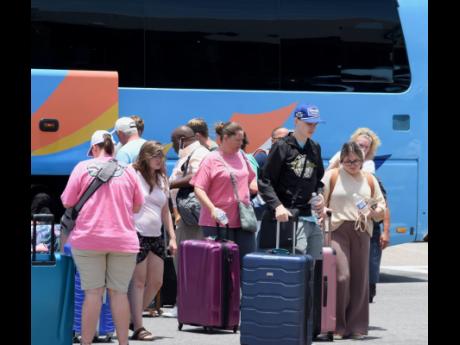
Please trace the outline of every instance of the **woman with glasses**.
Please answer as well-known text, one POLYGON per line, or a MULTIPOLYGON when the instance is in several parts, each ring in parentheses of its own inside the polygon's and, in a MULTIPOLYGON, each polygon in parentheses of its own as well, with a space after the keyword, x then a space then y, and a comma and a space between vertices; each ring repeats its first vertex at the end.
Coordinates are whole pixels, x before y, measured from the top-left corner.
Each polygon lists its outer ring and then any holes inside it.
MULTIPOLYGON (((385 215, 383 222, 373 222, 373 232, 370 245, 369 268, 369 287, 370 291, 369 298, 369 303, 373 303, 373 299, 376 295, 376 285, 379 281, 380 265, 383 248, 384 249, 388 246, 390 239, 390 211, 387 203, 385 215), (383 223, 383 232, 381 225, 383 223)), ((356 142, 363 152, 365 157, 362 170, 370 173, 375 174, 375 165, 373 160, 378 147, 380 146, 381 142, 377 135, 373 131, 368 128, 359 128, 350 136, 350 141, 356 142)), ((330 160, 327 170, 331 169, 338 168, 340 159, 340 151, 330 160)), ((378 179, 380 187, 384 194, 386 200, 386 194, 380 179, 378 179)))
MULTIPOLYGON (((350 141, 356 142, 363 152, 364 154, 363 171, 375 173, 375 165, 373 160, 378 147, 380 146, 381 142, 377 135, 373 131, 368 128, 359 128, 350 136, 350 141)), ((328 169, 338 168, 340 161, 340 152, 337 152, 331 159, 329 162, 328 169)))
POLYGON ((131 340, 153 340, 154 336, 142 326, 142 312, 151 302, 162 285, 164 265, 165 247, 161 235, 161 227, 164 226, 169 235, 169 249, 173 256, 177 249, 175 235, 168 203, 169 191, 164 158, 163 147, 155 141, 146 141, 142 146, 136 161, 133 165, 140 183, 145 202, 140 211, 134 218, 137 235, 139 239, 140 249, 136 259, 136 265, 128 292, 131 312, 133 334, 131 340))
POLYGON ((340 155, 340 168, 326 171, 322 181, 324 185, 324 197, 328 206, 332 211, 331 227, 332 235, 332 246, 337 254, 337 273, 336 340, 348 337, 355 339, 363 339, 368 332, 369 320, 369 291, 368 287, 369 269, 369 247, 373 229, 372 220, 382 220, 385 210, 385 201, 377 180, 372 174, 363 171, 364 153, 356 142, 350 142, 343 145, 340 155), (367 201, 368 208, 359 211, 357 205, 357 196, 367 201))

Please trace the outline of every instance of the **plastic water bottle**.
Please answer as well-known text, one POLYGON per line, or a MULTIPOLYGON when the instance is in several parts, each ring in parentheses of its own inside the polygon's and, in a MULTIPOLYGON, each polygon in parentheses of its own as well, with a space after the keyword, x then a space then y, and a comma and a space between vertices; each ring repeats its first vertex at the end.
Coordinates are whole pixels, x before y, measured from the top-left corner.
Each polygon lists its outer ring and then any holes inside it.
POLYGON ((216 208, 215 211, 216 211, 217 219, 221 224, 226 225, 228 224, 228 219, 226 213, 222 209, 216 208))
POLYGON ((369 215, 370 211, 368 203, 365 199, 356 193, 354 193, 353 196, 355 203, 356 207, 358 208, 358 212, 366 216, 369 215))
POLYGON ((314 193, 313 191, 312 196, 312 197, 309 202, 311 205, 311 215, 317 218, 316 219, 320 218, 319 217, 317 213, 314 209, 319 202, 320 202, 320 198, 315 191, 314 193))

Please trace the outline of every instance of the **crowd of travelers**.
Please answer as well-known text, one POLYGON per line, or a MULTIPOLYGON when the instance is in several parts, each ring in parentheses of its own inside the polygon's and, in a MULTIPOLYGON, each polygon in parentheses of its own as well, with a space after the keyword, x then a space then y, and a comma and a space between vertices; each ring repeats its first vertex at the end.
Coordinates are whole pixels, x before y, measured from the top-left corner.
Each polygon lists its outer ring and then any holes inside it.
MULTIPOLYGON (((87 158, 76 165, 61 196, 62 203, 66 209, 75 206, 99 170, 108 162, 116 160, 117 167, 111 179, 97 190, 80 211, 74 229, 68 234, 62 233, 60 247, 69 242, 85 295, 82 311, 81 345, 91 344, 95 333, 104 290, 108 290, 119 345, 127 345, 129 340, 154 340, 154 334, 143 326, 143 312, 152 301, 162 286, 165 254, 170 253, 174 258, 175 271, 179 270, 179 245, 185 240, 219 236, 224 224, 228 225, 224 236, 239 245, 240 263, 245 254, 274 247, 276 222, 286 229, 294 225, 288 220, 295 215, 301 224, 296 231, 296 249, 298 253, 309 254, 316 260, 321 258, 326 210, 332 210, 331 226, 333 247, 337 254, 337 324, 334 339, 348 338, 363 339, 369 332, 369 304, 376 295, 381 252, 389 244, 389 211, 384 188, 375 175, 374 157, 381 140, 369 128, 359 128, 330 161, 328 167, 324 168, 320 144, 312 139, 318 124, 323 122, 317 106, 300 104, 293 110, 294 131, 281 127, 273 129, 270 149, 259 149, 252 154, 244 152, 250 139, 242 126, 234 121, 215 124, 216 141, 211 140, 206 122, 200 118, 195 118, 171 132, 172 148, 179 157, 169 177, 166 170, 167 145, 143 138, 144 121, 138 116, 122 117, 115 122, 113 133, 99 129, 92 136, 87 158), (239 201, 253 207, 259 221, 257 232, 243 231, 238 206, 239 201), (357 211, 354 192, 373 202, 373 207, 365 217, 357 211), (184 210, 184 200, 196 202, 196 208, 184 210), (318 202, 311 204, 312 193, 318 193, 318 202), (163 240, 162 231, 167 233, 168 243, 163 240)), ((49 196, 40 192, 32 201, 32 213, 49 213, 49 196)), ((174 307, 168 316, 176 316, 178 311, 174 307)), ((287 239, 281 239, 281 246, 288 246, 287 239)))

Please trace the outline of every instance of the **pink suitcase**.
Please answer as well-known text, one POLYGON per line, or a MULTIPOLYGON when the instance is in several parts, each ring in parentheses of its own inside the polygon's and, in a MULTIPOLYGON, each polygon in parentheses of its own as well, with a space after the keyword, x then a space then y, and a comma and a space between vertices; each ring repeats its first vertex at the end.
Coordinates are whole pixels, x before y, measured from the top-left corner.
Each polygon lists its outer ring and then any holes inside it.
POLYGON ((315 300, 314 309, 314 337, 316 338, 319 334, 327 336, 329 340, 333 341, 333 335, 336 325, 336 292, 337 288, 336 267, 336 252, 331 246, 331 234, 330 230, 331 218, 331 212, 327 212, 327 218, 325 222, 324 237, 324 246, 322 250, 323 260, 318 260, 315 264, 315 289, 314 296, 315 300))
POLYGON ((178 280, 178 329, 182 329, 183 324, 198 326, 203 326, 206 331, 216 328, 223 329, 231 329, 236 333, 238 329, 240 314, 240 269, 238 245, 233 242, 207 239, 205 240, 185 240, 180 245, 180 258, 178 280))

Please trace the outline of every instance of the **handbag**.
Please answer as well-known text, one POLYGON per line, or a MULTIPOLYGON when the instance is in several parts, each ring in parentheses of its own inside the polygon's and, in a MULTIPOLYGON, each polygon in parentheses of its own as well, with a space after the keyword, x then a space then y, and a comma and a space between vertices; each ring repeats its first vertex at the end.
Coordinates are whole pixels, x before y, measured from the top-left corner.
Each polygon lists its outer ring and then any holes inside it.
POLYGON ((113 159, 108 162, 101 168, 80 199, 74 207, 67 208, 61 218, 60 223, 60 229, 63 234, 68 235, 72 231, 75 226, 76 220, 81 209, 86 202, 97 189, 104 183, 108 181, 112 177, 118 166, 118 164, 116 160, 113 159))
POLYGON ((229 172, 231 181, 236 198, 237 199, 239 212, 241 225, 241 230, 254 233, 257 231, 257 220, 252 204, 250 203, 247 205, 243 202, 239 198, 236 185, 236 181, 234 175, 230 170, 227 164, 222 157, 220 157, 228 171, 229 172))
MULTIPOLYGON (((195 195, 193 187, 183 187, 179 189, 176 198, 176 205, 181 218, 186 225, 193 226, 198 226, 201 208, 201 205, 195 195)), ((184 164, 184 169, 183 176, 187 175, 188 168, 190 159, 194 152, 193 150, 184 164)))

